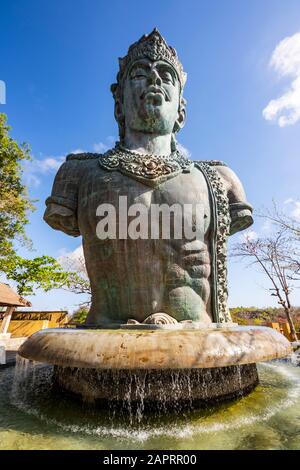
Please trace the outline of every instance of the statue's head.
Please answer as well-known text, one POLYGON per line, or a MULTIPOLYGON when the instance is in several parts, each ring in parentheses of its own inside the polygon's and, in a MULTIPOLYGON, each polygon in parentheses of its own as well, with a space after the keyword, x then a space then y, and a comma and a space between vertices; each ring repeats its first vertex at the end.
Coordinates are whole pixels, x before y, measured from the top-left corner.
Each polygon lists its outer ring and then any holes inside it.
POLYGON ((115 117, 118 123, 120 139, 122 144, 127 129, 148 133, 155 133, 159 135, 169 134, 173 136, 173 147, 175 142, 175 134, 183 127, 185 119, 185 101, 183 97, 183 90, 186 79, 186 75, 178 59, 175 49, 169 46, 158 31, 154 29, 152 33, 144 36, 137 42, 130 46, 128 53, 124 58, 119 59, 120 70, 117 76, 117 82, 111 86, 115 102, 115 117))

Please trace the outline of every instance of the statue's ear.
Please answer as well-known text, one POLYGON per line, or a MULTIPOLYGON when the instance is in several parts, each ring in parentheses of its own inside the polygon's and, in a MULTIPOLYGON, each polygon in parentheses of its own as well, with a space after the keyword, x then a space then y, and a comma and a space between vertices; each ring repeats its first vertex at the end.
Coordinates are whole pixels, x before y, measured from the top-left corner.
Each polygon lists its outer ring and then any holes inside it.
POLYGON ((115 117, 117 121, 117 122, 121 123, 124 119, 123 108, 122 103, 120 99, 115 99, 115 107, 114 111, 115 117))
POLYGON ((113 83, 111 86, 111 92, 112 92, 115 103, 114 109, 114 113, 116 121, 120 124, 124 121, 123 109, 121 95, 121 91, 120 87, 118 83, 113 83))
POLYGON ((175 122, 173 132, 177 132, 184 127, 186 118, 186 112, 184 107, 180 107, 179 111, 178 112, 178 116, 175 122))
POLYGON ((123 111, 123 106, 122 101, 119 97, 115 97, 114 115, 117 122, 118 123, 119 133, 120 142, 123 143, 123 140, 125 136, 125 119, 123 111))

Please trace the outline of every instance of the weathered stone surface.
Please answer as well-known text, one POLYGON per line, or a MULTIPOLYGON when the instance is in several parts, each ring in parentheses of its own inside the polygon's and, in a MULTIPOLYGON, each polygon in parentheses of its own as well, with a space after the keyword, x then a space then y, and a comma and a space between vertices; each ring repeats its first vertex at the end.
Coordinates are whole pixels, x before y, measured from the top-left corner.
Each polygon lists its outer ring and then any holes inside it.
POLYGON ((264 327, 237 327, 235 328, 191 330, 127 330, 67 330, 55 329, 43 330, 31 336, 19 349, 19 353, 22 357, 45 363, 69 367, 108 369, 184 369, 223 367, 234 365, 254 363, 287 356, 291 351, 290 344, 286 338, 275 330, 264 327))

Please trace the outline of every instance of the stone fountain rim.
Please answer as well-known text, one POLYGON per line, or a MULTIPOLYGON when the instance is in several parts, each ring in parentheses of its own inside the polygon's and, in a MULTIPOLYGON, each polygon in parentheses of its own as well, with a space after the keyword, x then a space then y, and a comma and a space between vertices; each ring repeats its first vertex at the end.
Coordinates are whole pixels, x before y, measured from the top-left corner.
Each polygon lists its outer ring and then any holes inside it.
POLYGON ((160 329, 156 330, 124 329, 115 330, 101 329, 97 330, 61 328, 41 330, 34 334, 23 343, 18 352, 21 357, 35 361, 65 367, 104 369, 193 369, 223 367, 267 361, 288 356, 292 352, 290 343, 284 336, 275 330, 267 327, 253 326, 238 327, 176 330, 160 329))

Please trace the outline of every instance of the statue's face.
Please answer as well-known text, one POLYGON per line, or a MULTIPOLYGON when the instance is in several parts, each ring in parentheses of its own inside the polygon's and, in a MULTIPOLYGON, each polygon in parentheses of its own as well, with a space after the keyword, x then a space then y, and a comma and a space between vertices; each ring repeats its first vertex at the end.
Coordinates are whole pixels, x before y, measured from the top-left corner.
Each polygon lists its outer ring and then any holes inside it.
POLYGON ((179 119, 180 85, 176 72, 166 61, 152 61, 148 59, 142 59, 135 62, 131 68, 125 80, 123 94, 122 112, 125 118, 125 128, 148 133, 155 133, 163 135, 173 133, 175 121, 179 119))

